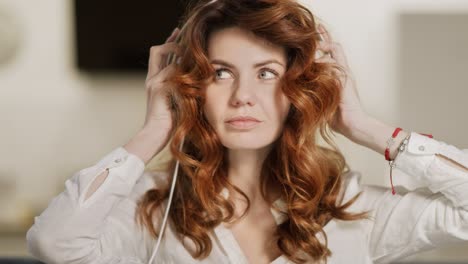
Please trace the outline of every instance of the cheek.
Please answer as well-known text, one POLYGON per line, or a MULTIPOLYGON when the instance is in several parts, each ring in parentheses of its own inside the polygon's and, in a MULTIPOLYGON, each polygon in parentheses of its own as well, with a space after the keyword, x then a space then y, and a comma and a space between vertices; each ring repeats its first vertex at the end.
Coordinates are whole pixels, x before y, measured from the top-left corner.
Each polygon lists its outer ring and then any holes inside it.
POLYGON ((283 103, 281 107, 282 111, 282 120, 283 122, 286 118, 289 112, 291 105, 291 104, 288 98, 286 97, 285 96, 283 103))
POLYGON ((289 100, 284 94, 282 91, 277 91, 277 93, 275 97, 275 107, 278 119, 281 122, 283 122, 287 116, 288 112, 289 112, 290 106, 291 104, 289 100))
POLYGON ((210 99, 209 101, 207 97, 204 107, 204 114, 209 123, 213 126, 214 125, 213 121, 215 120, 214 114, 215 112, 213 108, 213 104, 212 106, 211 101, 210 99))
POLYGON ((220 106, 221 107, 219 95, 215 93, 212 89, 208 90, 208 88, 205 94, 205 99, 204 112, 205 116, 210 124, 214 127, 216 127, 215 124, 216 120, 220 119, 219 118, 218 116, 221 112, 220 106))

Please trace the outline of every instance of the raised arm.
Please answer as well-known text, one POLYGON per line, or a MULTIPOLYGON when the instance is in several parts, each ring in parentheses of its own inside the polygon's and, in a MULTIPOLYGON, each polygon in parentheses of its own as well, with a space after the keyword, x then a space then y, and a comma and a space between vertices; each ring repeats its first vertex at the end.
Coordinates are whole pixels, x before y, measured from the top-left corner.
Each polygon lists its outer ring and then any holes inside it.
MULTIPOLYGON (((145 164, 156 154, 160 151, 165 143, 167 131, 142 130, 123 147, 118 147, 103 157, 95 165, 83 169, 75 173, 65 183, 65 190, 53 199, 48 206, 40 215, 35 217, 33 226, 29 229, 26 236, 28 251, 38 259, 48 263, 144 263, 149 258, 154 242, 147 232, 139 228, 134 220, 138 200, 148 189, 167 184, 167 175, 163 173, 145 172, 145 164)), ((162 218, 162 210, 158 208, 157 220, 162 218)))
MULTIPOLYGON (((76 172, 72 177, 65 182, 65 190, 53 199, 48 206, 40 215, 35 217, 33 226, 29 229, 26 236, 28 251, 39 260, 50 263, 144 263, 149 257, 154 242, 148 233, 138 227, 134 220, 137 201, 147 190, 161 184, 165 184, 166 175, 153 173, 145 172, 145 162, 138 156, 128 151, 123 147, 118 147, 103 157, 94 165, 76 172), (108 177, 97 186, 98 177, 104 175, 108 177), (93 188, 92 194, 89 189, 93 188)), ((162 218, 162 211, 158 208, 159 218, 162 218)), ((141 146, 150 145, 140 141, 141 146)))
MULTIPOLYGON (((144 128, 134 137, 127 143, 123 146, 125 150, 131 153, 139 158, 146 165, 155 154, 160 152, 165 142, 160 139, 167 137, 167 131, 163 130, 144 128)), ((82 199, 85 201, 101 186, 108 176, 109 172, 108 170, 104 170, 103 172, 96 177, 87 189, 86 196, 82 199)))
POLYGON ((370 253, 375 263, 387 263, 398 260, 410 255, 439 247, 445 247, 454 243, 468 241, 468 171, 468 149, 460 149, 444 142, 412 132, 406 151, 399 154, 394 171, 393 181, 397 191, 397 195, 392 195, 390 188, 368 185, 362 185, 363 195, 355 207, 364 210, 372 210, 372 220, 365 220, 364 228, 367 235, 370 253))
MULTIPOLYGON (((393 181, 395 186, 399 188, 397 193, 393 196, 390 188, 356 184, 354 189, 359 189, 364 191, 352 208, 362 211, 372 210, 372 220, 363 225, 368 238, 369 249, 374 263, 387 263, 421 251, 462 241, 468 241, 468 149, 463 150, 435 139, 411 132, 408 147, 396 158, 393 181)), ((332 129, 356 143, 372 149, 383 156, 386 148, 386 142, 393 133, 394 127, 369 116, 362 107, 355 82, 353 78, 342 47, 333 40, 322 24, 318 28, 324 38, 318 48, 327 54, 315 61, 319 63, 335 63, 341 65, 346 72, 338 75, 342 85, 340 105, 330 125, 332 129)), ((401 131, 395 139, 395 143, 390 150, 390 160, 396 156, 398 147, 409 131, 401 131)), ((352 179, 357 183, 358 174, 350 174, 352 179)))
MULTIPOLYGON (((147 108, 145 122, 141 131, 126 144, 113 150, 91 167, 85 168, 77 172, 65 182, 65 190, 53 199, 41 215, 35 217, 33 226, 29 229, 26 236, 28 251, 34 256, 47 263, 144 263, 151 252, 153 241, 147 232, 138 228, 134 220, 137 200, 149 189, 160 183, 164 185, 167 178, 165 174, 154 174, 144 171, 146 163, 164 147, 169 140, 172 123, 172 117, 167 98, 169 87, 165 81, 174 70, 176 63, 165 65, 164 60, 168 53, 178 53, 179 47, 174 41, 179 30, 175 30, 164 44, 151 47, 145 88, 147 96, 147 108)), ((159 207, 157 213, 162 213, 159 207)))

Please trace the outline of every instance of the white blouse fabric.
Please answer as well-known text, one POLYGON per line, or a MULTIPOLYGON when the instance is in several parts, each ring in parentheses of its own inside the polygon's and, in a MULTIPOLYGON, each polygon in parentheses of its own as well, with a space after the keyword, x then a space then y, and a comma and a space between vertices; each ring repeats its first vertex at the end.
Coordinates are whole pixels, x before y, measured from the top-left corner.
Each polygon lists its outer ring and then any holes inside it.
MULTIPOLYGON (((468 173, 445 163, 434 154, 440 154, 468 168, 468 149, 461 150, 454 146, 412 131, 408 146, 397 158, 393 178, 397 194, 392 196, 391 188, 362 184, 360 172, 350 171, 344 175, 344 203, 360 191, 364 192, 348 211, 353 212, 371 210, 372 220, 344 221, 333 219, 324 226, 332 256, 328 260, 329 264, 350 263, 388 263, 419 252, 468 240, 468 173)), ((147 172, 143 160, 119 146, 102 158, 94 165, 77 172, 65 182, 65 190, 53 199, 45 210, 34 219, 34 224, 26 234, 28 251, 38 259, 47 263, 112 263, 148 263, 154 246, 156 242, 145 229, 139 229, 134 220, 136 202, 146 191, 154 186, 153 178, 162 182, 166 176, 147 172), (109 168, 109 175, 101 186, 83 203, 84 197, 90 184, 105 168, 109 168)), ((177 263, 248 264, 247 260, 231 231, 222 224, 216 227, 210 235, 214 244, 210 256, 202 260, 194 260, 175 234, 175 230, 169 220, 158 254, 153 263, 177 263)), ((272 208, 272 213, 278 225, 288 217, 272 208)), ((271 264, 293 263, 283 255, 274 260, 271 264)), ((167 200, 158 208, 159 218, 163 217, 167 200)), ((281 206, 285 203, 279 198, 275 203, 281 206)), ((187 238, 186 242, 190 244, 191 240, 187 238)))

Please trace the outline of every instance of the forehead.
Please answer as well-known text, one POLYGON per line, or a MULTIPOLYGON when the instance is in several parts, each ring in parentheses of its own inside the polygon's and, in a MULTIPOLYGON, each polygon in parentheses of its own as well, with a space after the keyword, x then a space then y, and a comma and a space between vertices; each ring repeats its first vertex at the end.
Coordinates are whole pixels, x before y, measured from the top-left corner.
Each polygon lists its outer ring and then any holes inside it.
POLYGON ((224 59, 233 61, 246 60, 251 60, 253 61, 265 59, 276 59, 282 62, 286 62, 286 53, 283 47, 273 44, 257 36, 250 32, 237 27, 230 27, 224 29, 218 30, 211 33, 208 42, 208 57, 212 59, 224 59))

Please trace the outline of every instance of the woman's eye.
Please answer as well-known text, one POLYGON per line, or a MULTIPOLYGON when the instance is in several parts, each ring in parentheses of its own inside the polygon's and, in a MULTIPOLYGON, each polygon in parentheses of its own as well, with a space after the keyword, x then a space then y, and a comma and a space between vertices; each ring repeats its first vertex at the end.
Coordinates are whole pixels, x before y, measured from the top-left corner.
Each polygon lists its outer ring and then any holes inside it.
MULTIPOLYGON (((260 74, 261 78, 264 79, 272 79, 277 78, 275 77, 279 75, 276 72, 276 71, 268 69, 263 69, 260 74), (269 75, 271 76, 268 76, 269 75)), ((215 71, 216 75, 216 79, 225 79, 222 77, 222 73, 225 72, 226 72, 230 71, 225 68, 220 68, 215 71), (221 77, 220 75, 221 73, 221 77)))
POLYGON ((266 69, 262 71, 261 74, 265 73, 269 73, 272 77, 273 78, 266 78, 269 79, 273 79, 278 75, 275 71, 266 69))
POLYGON ((221 78, 219 75, 219 73, 222 73, 227 71, 227 69, 222 68, 220 69, 219 69, 215 71, 216 75, 216 79, 223 79, 225 78, 221 78))

